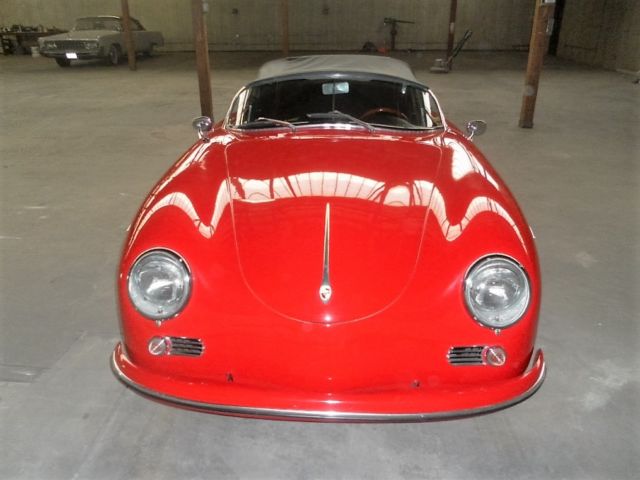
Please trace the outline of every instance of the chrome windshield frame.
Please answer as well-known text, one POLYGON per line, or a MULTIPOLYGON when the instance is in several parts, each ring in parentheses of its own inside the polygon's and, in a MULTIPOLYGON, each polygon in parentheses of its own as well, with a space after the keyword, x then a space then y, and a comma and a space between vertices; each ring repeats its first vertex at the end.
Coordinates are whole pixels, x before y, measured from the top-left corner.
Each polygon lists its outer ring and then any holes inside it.
MULTIPOLYGON (((265 84, 276 82, 300 79, 300 80, 323 79, 334 80, 338 79, 369 80, 378 80, 392 82, 415 87, 422 91, 427 93, 433 100, 438 109, 440 116, 441 126, 420 128, 395 128, 390 126, 372 125, 374 130, 382 129, 397 132, 427 132, 441 129, 446 131, 448 128, 447 120, 439 101, 431 89, 427 86, 419 83, 384 75, 341 73, 325 74, 327 73, 319 73, 303 75, 292 75, 263 79, 251 82, 240 89, 234 96, 226 112, 222 126, 226 130, 249 132, 287 128, 283 126, 266 127, 258 129, 245 129, 236 124, 231 125, 229 119, 232 110, 239 96, 250 89, 265 84)), ((325 127, 338 125, 340 122, 327 122, 320 124, 295 124, 296 129, 310 127, 316 127, 320 125, 325 127)), ((359 125, 349 125, 349 127, 364 128, 359 125)))

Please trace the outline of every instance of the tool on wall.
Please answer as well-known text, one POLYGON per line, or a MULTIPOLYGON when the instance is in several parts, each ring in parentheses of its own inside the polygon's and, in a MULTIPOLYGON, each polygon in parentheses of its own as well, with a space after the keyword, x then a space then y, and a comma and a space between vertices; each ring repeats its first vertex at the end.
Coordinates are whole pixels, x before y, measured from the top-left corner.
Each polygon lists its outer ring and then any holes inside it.
POLYGON ((405 24, 416 24, 413 21, 401 20, 391 17, 385 17, 384 20, 384 25, 390 25, 390 47, 391 51, 395 50, 396 41, 396 37, 398 33, 398 24, 404 23, 405 24))
POLYGON ((473 33, 471 30, 467 30, 464 35, 462 39, 458 42, 453 50, 452 54, 445 60, 441 58, 436 59, 433 67, 429 70, 434 73, 448 73, 450 70, 451 64, 453 60, 460 52, 464 46, 466 42, 470 39, 473 33))

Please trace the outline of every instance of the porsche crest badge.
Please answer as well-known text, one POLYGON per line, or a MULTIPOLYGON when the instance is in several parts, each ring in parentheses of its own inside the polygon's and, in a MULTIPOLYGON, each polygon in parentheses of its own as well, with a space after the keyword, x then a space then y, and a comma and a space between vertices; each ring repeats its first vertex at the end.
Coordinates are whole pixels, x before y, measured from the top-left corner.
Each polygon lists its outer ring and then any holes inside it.
POLYGON ((319 290, 319 296, 323 303, 328 303, 331 298, 332 294, 332 289, 330 285, 328 284, 322 284, 319 290))

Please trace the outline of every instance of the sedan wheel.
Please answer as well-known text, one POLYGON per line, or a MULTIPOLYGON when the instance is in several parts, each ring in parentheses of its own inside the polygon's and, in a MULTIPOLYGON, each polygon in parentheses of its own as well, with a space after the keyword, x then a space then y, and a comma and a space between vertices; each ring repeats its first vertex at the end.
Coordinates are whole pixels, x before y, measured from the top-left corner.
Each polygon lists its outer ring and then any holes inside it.
POLYGON ((55 58, 56 63, 61 67, 69 67, 71 63, 71 62, 69 59, 65 58, 55 58))
POLYGON ((155 45, 156 44, 150 44, 149 48, 144 53, 145 56, 147 57, 151 57, 153 56, 153 52, 155 45))
POLYGON ((110 64, 115 66, 119 64, 121 59, 121 53, 120 48, 116 45, 111 45, 109 52, 108 59, 108 60, 110 64))

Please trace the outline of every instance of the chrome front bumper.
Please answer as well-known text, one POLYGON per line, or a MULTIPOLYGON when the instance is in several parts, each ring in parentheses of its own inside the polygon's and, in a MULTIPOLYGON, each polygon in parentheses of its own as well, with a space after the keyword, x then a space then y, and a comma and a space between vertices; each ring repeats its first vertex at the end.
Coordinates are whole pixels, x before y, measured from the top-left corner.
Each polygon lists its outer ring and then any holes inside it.
MULTIPOLYGON (((520 392, 501 401, 487 405, 481 404, 468 408, 434 411, 395 413, 393 409, 393 403, 385 399, 379 403, 388 407, 389 412, 366 412, 366 403, 358 410, 350 409, 340 410, 335 403, 327 404, 327 409, 287 408, 276 408, 213 403, 196 399, 186 398, 169 393, 173 389, 169 388, 164 392, 144 385, 141 379, 150 374, 156 384, 164 380, 155 374, 135 371, 135 366, 129 362, 119 343, 111 356, 111 367, 116 377, 125 384, 140 393, 153 399, 189 409, 225 415, 259 418, 304 420, 309 421, 344 422, 417 422, 459 418, 483 414, 510 407, 526 399, 535 393, 543 383, 546 373, 546 366, 541 349, 534 353, 530 367, 524 374, 519 377, 485 387, 461 388, 457 395, 464 396, 482 397, 482 392, 500 389, 510 392, 521 386, 526 387, 520 392), (133 368, 131 374, 125 373, 133 368)), ((171 384, 179 384, 177 388, 193 386, 192 383, 165 378, 164 381, 171 384)), ((429 396, 438 396, 438 391, 425 395, 425 407, 428 407, 429 396)))

